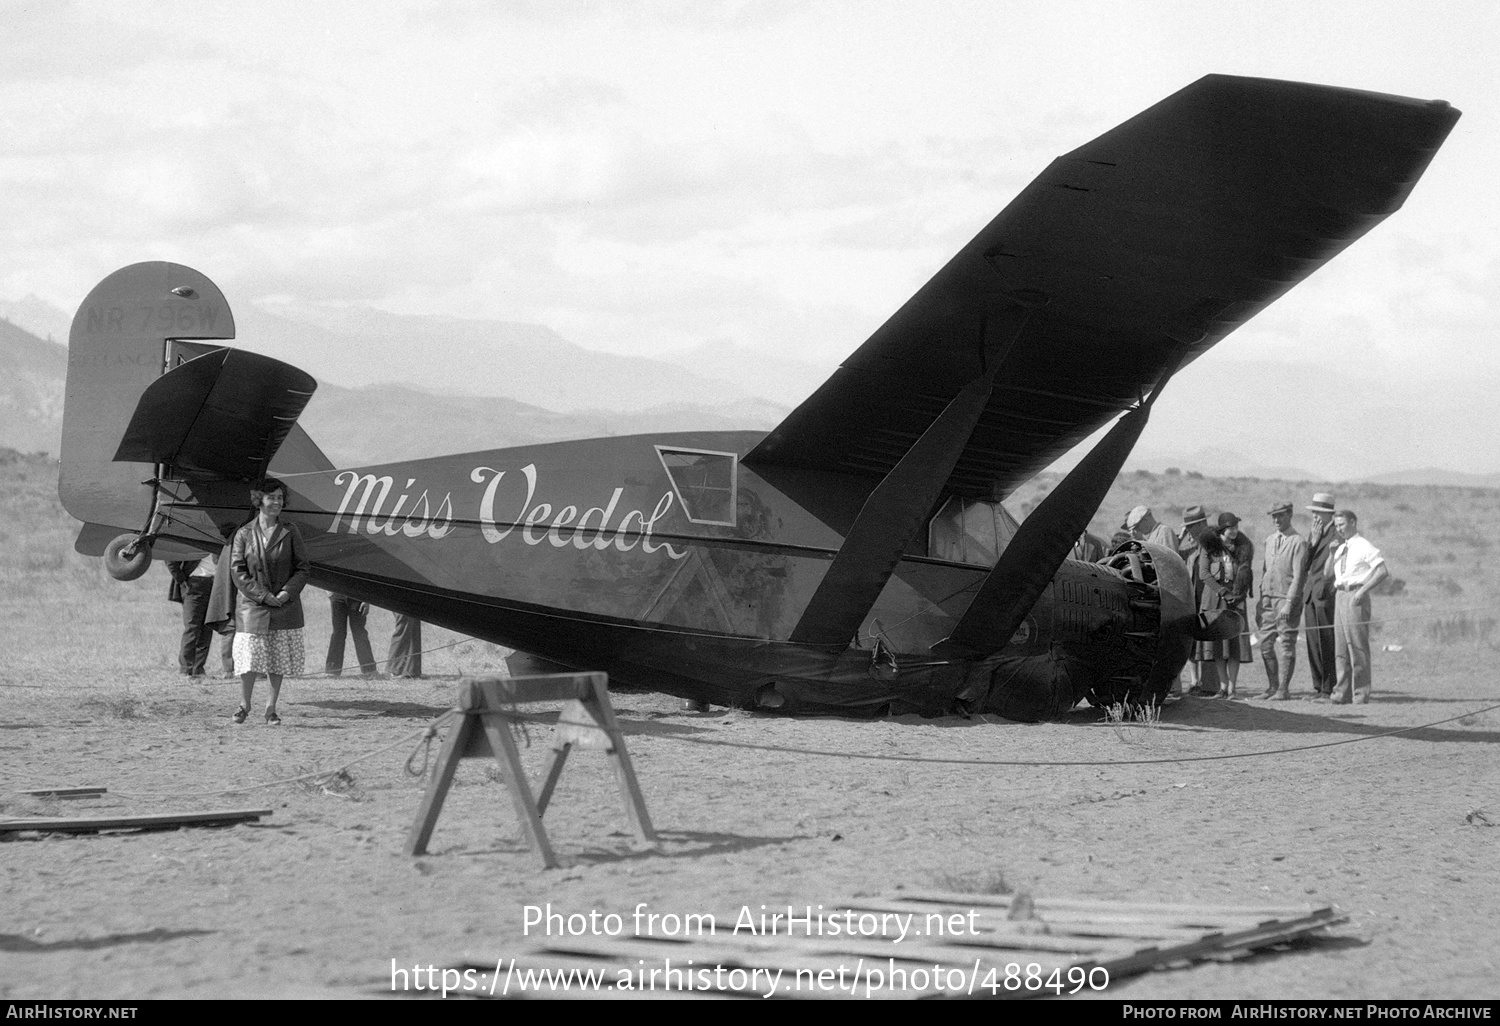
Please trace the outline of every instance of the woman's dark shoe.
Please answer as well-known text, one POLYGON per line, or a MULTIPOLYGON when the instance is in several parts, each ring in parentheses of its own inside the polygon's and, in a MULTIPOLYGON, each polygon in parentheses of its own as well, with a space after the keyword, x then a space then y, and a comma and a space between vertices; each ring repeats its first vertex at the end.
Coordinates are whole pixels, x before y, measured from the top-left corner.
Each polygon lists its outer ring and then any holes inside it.
POLYGON ((237 724, 242 724, 247 720, 249 709, 245 706, 241 704, 232 715, 233 722, 237 724))
POLYGON ((268 710, 265 715, 265 721, 267 725, 273 726, 277 726, 281 724, 281 719, 275 711, 268 710))

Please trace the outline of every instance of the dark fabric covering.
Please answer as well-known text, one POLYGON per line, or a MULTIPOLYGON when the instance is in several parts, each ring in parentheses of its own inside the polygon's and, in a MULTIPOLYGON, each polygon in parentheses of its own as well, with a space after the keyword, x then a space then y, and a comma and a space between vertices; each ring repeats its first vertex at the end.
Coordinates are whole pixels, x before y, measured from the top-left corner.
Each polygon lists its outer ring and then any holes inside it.
POLYGON ((220 634, 232 634, 235 629, 235 613, 238 594, 231 567, 231 546, 226 543, 216 566, 214 581, 205 618, 205 623, 220 634))

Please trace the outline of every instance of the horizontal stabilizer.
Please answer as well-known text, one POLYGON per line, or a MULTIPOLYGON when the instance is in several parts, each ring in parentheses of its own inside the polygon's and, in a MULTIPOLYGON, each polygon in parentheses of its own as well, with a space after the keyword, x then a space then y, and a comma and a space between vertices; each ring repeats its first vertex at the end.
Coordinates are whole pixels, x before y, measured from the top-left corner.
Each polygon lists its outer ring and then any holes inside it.
POLYGON ((249 481, 263 476, 317 387, 314 378, 298 368, 261 355, 223 347, 188 361, 161 376, 143 391, 113 461, 171 464, 178 476, 249 481))
MULTIPOLYGON (((104 555, 109 543, 123 534, 134 534, 140 525, 133 528, 84 523, 74 543, 74 551, 84 555, 98 557, 104 555)), ((206 554, 218 550, 218 546, 208 543, 196 546, 182 539, 159 537, 152 546, 152 554, 154 559, 174 561, 202 559, 206 554)))

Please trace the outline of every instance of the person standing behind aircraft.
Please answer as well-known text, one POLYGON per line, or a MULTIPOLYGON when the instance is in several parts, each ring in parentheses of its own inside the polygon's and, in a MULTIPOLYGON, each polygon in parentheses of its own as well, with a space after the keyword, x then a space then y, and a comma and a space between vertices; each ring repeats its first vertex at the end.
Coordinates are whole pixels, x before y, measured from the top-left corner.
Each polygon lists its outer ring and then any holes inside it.
POLYGON ((204 676, 214 634, 213 630, 204 623, 214 579, 214 563, 207 559, 167 562, 167 568, 171 577, 168 600, 181 604, 183 628, 179 652, 179 673, 190 676, 204 676))
POLYGON ((1171 551, 1177 551, 1180 539, 1170 528, 1157 522, 1151 509, 1145 506, 1136 506, 1128 514, 1122 526, 1135 540, 1163 547, 1171 551))
POLYGON ((1204 686, 1197 692, 1206 696, 1235 698, 1235 678, 1229 673, 1228 660, 1237 657, 1235 645, 1239 627, 1238 615, 1230 609, 1230 591, 1235 575, 1233 558, 1220 536, 1214 531, 1203 532, 1198 548, 1193 553, 1194 564, 1193 575, 1199 587, 1198 611, 1203 622, 1209 623, 1220 617, 1233 617, 1236 627, 1236 637, 1220 641, 1201 641, 1196 643, 1195 662, 1214 666, 1216 684, 1211 688, 1204 686))
POLYGON ((1388 570, 1380 551, 1359 533, 1357 517, 1350 509, 1334 513, 1334 526, 1342 541, 1333 557, 1335 594, 1334 637, 1337 686, 1331 701, 1335 704, 1368 703, 1372 688, 1369 636, 1370 592, 1388 577, 1388 570))
POLYGON ((1308 556, 1307 542, 1291 527, 1292 505, 1289 501, 1272 506, 1269 512, 1277 528, 1266 539, 1262 556, 1261 591, 1257 609, 1257 625, 1261 635, 1261 651, 1268 678, 1268 690, 1260 698, 1282 701, 1291 699, 1289 689, 1295 666, 1297 633, 1302 611, 1308 556))
POLYGON ((1071 552, 1071 558, 1086 562, 1097 562, 1103 558, 1105 553, 1103 540, 1085 530, 1075 542, 1071 552))
POLYGON ((1185 508, 1183 515, 1184 519, 1183 528, 1178 534, 1176 550, 1185 563, 1190 563, 1199 546, 1199 536, 1207 527, 1206 511, 1202 505, 1194 504, 1185 508))
POLYGON ((417 618, 397 613, 395 617, 395 623, 388 651, 387 671, 392 678, 419 678, 423 677, 421 657, 422 653, 421 621, 417 618))
POLYGON ((332 623, 329 646, 325 661, 325 672, 335 677, 342 674, 346 636, 352 634, 357 658, 363 675, 367 677, 376 676, 376 663, 366 627, 369 605, 339 593, 329 593, 329 600, 332 623))
POLYGON ((1239 666, 1252 660, 1248 611, 1248 600, 1253 584, 1253 564, 1255 551, 1252 541, 1237 528, 1240 520, 1235 514, 1226 511, 1220 514, 1217 521, 1219 535, 1234 562, 1234 578, 1228 588, 1229 600, 1228 608, 1234 611, 1241 619, 1243 629, 1235 641, 1235 647, 1228 660, 1227 666, 1231 689, 1237 681, 1239 666))
MULTIPOLYGON (((1173 548, 1187 566, 1193 587, 1195 603, 1201 603, 1203 596, 1203 584, 1200 573, 1201 565, 1198 558, 1200 546, 1199 535, 1205 530, 1207 521, 1206 512, 1200 504, 1194 504, 1185 508, 1183 513, 1184 521, 1181 531, 1175 533, 1173 548)), ((1213 666, 1212 656, 1200 660, 1196 653, 1186 664, 1189 679, 1187 685, 1189 693, 1201 693, 1207 689, 1211 695, 1222 681, 1211 681, 1212 687, 1204 684, 1204 665, 1213 666)))
POLYGON ((1336 678, 1333 630, 1334 596, 1331 556, 1340 543, 1332 526, 1334 510, 1333 498, 1330 493, 1315 493, 1311 504, 1305 508, 1312 513, 1313 523, 1310 534, 1304 627, 1309 668, 1316 694, 1313 701, 1326 701, 1332 694, 1336 678))
POLYGON ((255 679, 263 673, 268 679, 270 694, 265 711, 267 725, 280 725, 276 706, 283 677, 302 675, 304 658, 302 630, 304 622, 300 593, 309 578, 311 565, 298 527, 281 519, 287 496, 286 484, 268 476, 251 488, 251 500, 259 513, 234 535, 231 570, 239 594, 234 649, 235 667, 242 684, 242 703, 233 716, 234 723, 243 723, 249 714, 255 679))

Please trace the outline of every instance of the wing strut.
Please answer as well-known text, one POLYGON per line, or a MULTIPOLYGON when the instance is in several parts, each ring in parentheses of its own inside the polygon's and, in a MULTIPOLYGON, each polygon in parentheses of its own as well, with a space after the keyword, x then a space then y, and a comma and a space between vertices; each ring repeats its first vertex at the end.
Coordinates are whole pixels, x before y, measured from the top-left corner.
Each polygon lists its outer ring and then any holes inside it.
POLYGON ((982 329, 983 351, 982 372, 959 392, 868 497, 846 535, 843 544, 789 638, 792 642, 838 648, 847 646, 879 596, 913 536, 936 503, 986 407, 1001 367, 1030 315, 1030 307, 1012 304, 987 318, 982 329))
POLYGON ((942 657, 983 658, 1006 646, 1028 612, 1046 588, 1099 507, 1146 424, 1150 408, 1180 363, 1185 348, 1163 373, 1151 395, 1143 403, 1123 416, 1082 461, 1056 486, 1022 524, 950 636, 932 647, 942 657))

